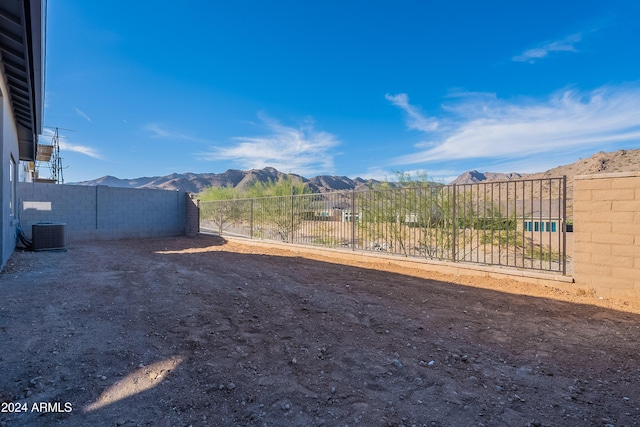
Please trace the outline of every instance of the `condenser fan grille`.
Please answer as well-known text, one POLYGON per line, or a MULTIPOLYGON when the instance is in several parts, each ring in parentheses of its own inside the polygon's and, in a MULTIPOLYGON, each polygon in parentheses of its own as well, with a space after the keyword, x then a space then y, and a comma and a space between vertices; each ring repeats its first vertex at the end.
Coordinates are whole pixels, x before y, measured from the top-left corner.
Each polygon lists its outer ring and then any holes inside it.
POLYGON ((32 225, 32 249, 36 251, 41 250, 64 249, 66 246, 66 224, 58 223, 40 223, 32 225))

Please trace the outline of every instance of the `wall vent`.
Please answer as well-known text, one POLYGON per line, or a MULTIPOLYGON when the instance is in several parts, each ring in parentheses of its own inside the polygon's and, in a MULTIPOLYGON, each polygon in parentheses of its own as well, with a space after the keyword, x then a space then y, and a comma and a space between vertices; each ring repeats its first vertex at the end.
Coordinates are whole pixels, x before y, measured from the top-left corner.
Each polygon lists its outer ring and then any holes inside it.
POLYGON ((38 223, 32 225, 32 249, 35 251, 45 250, 64 249, 66 246, 66 224, 62 223, 38 223))

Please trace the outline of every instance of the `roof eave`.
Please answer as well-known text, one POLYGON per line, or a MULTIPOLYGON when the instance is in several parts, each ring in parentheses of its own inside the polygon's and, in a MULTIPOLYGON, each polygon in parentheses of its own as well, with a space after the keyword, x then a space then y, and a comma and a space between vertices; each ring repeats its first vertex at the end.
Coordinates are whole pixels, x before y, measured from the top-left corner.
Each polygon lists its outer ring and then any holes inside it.
POLYGON ((42 132, 44 77, 44 43, 43 0, 22 0, 15 3, 4 3, 2 12, 3 16, 3 24, 1 29, 3 37, 0 49, 8 90, 8 95, 17 129, 19 160, 34 161, 37 154, 37 138, 42 132))

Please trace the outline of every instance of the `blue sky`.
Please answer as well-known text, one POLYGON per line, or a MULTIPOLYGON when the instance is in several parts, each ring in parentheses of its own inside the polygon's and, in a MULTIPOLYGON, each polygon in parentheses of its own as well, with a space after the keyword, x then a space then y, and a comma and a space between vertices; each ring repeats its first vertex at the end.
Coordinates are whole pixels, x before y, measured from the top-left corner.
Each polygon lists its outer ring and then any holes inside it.
MULTIPOLYGON (((599 152, 640 147, 640 3, 634 0, 528 1, 191 1, 122 1, 48 0, 45 108, 45 126, 60 128, 65 182, 93 179, 106 175, 128 178, 190 172, 196 173, 267 167, 311 177, 324 174, 381 179, 394 177, 394 170, 422 174, 445 183, 467 170, 499 172, 540 172, 599 152)), ((40 142, 49 143, 52 131, 47 127, 40 142)))

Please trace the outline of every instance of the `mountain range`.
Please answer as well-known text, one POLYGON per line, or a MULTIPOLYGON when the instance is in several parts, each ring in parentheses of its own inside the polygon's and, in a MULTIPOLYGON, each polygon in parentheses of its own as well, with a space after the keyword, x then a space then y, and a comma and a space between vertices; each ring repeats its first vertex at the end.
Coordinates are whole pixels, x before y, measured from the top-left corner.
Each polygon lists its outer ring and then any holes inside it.
POLYGON ((303 182, 315 193, 342 190, 367 188, 381 183, 381 181, 358 178, 352 179, 345 176, 334 176, 322 175, 308 179, 299 175, 283 173, 271 167, 267 167, 263 169, 254 169, 246 171, 230 169, 222 173, 185 173, 181 174, 175 173, 166 176, 146 177, 131 179, 122 179, 111 176, 106 176, 93 180, 74 183, 76 185, 104 185, 112 187, 135 188, 147 188, 186 191, 192 193, 199 193, 210 187, 219 187, 230 186, 241 189, 255 181, 263 182, 272 181, 278 181, 286 176, 294 181, 303 182))
POLYGON ((556 167, 544 172, 527 174, 515 173, 496 173, 486 172, 482 173, 475 170, 471 171, 465 172, 450 183, 459 184, 466 184, 485 181, 498 181, 518 179, 534 179, 556 177, 566 175, 568 182, 573 182, 575 175, 585 175, 606 173, 640 171, 640 149, 634 149, 630 150, 620 150, 613 152, 605 152, 601 151, 585 159, 580 159, 573 163, 556 167))
MULTIPOLYGON (((286 174, 270 167, 246 171, 230 169, 222 173, 175 173, 164 176, 121 179, 111 176, 106 176, 93 180, 74 183, 78 185, 105 185, 113 187, 138 188, 149 188, 186 191, 193 193, 199 193, 211 186, 232 186, 241 189, 255 181, 277 181, 288 175, 292 180, 305 182, 313 192, 324 192, 368 188, 382 182, 377 180, 357 178, 353 179, 343 176, 320 175, 309 179, 296 174, 286 174)), ((568 186, 568 198, 572 199, 573 179, 577 175, 617 172, 640 171, 640 148, 632 150, 620 150, 613 152, 599 152, 586 159, 581 159, 571 164, 556 167, 544 172, 530 174, 514 173, 479 172, 475 170, 465 172, 450 183, 465 184, 487 181, 496 181, 520 179, 532 179, 567 176, 568 186)))

